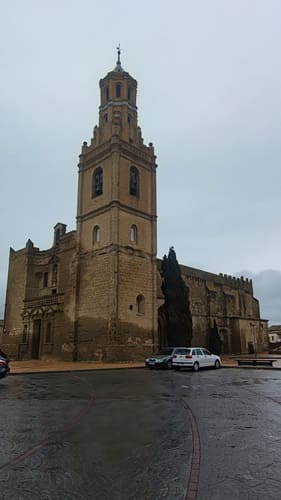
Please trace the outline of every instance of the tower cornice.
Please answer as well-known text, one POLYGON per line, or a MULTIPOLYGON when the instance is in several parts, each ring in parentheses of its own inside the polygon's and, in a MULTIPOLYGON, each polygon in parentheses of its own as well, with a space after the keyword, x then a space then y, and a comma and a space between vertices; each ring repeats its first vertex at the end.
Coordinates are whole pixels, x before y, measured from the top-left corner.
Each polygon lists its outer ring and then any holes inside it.
POLYGON ((107 104, 101 105, 100 104, 99 111, 101 112, 105 111, 107 109, 111 106, 119 107, 122 106, 126 106, 132 111, 137 111, 137 106, 134 106, 127 101, 115 101, 111 100, 106 103, 107 104))
POLYGON ((142 217, 150 221, 157 221, 157 214, 150 214, 139 209, 128 205, 121 202, 117 200, 112 200, 111 202, 81 215, 77 216, 76 218, 79 223, 85 220, 93 218, 95 216, 105 213, 110 209, 114 208, 118 208, 128 213, 142 217))
POLYGON ((107 80, 109 79, 118 80, 127 79, 131 81, 131 83, 132 83, 137 86, 137 82, 136 79, 131 76, 128 72, 124 71, 120 72, 115 71, 111 71, 103 78, 101 78, 99 82, 100 86, 107 80))
POLYGON ((78 165, 79 171, 92 167, 93 165, 102 161, 109 157, 114 151, 118 153, 123 157, 142 166, 147 169, 156 168, 156 157, 154 153, 153 145, 148 146, 141 144, 141 146, 136 146, 125 141, 121 140, 116 136, 113 142, 114 136, 112 139, 99 146, 85 145, 82 146, 82 152, 80 156, 80 161, 78 165))

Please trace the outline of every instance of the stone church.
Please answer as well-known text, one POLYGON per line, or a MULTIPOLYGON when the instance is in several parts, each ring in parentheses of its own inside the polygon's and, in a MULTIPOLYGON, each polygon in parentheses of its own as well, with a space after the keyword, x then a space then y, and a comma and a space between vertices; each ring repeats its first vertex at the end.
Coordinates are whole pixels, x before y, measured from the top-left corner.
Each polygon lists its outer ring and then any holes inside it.
MULTIPOLYGON (((68 232, 64 223, 57 223, 54 228, 53 247, 42 251, 29 239, 23 249, 10 251, 4 326, 0 340, 2 348, 13 359, 118 360, 143 360, 145 356, 167 344, 165 316, 158 312, 164 300, 161 290, 161 260, 157 259, 156 162, 153 144, 144 145, 137 115, 137 81, 121 67, 119 50, 116 67, 100 80, 99 126, 95 126, 90 144, 83 142, 78 165, 78 200, 76 230, 68 232)), ((208 346, 208 332, 216 320, 225 353, 246 352, 252 346, 259 351, 263 349, 266 337, 267 321, 260 319, 259 304, 253 295, 252 282, 246 279, 213 274, 181 265, 182 276, 188 286, 193 329, 193 345, 208 346)))

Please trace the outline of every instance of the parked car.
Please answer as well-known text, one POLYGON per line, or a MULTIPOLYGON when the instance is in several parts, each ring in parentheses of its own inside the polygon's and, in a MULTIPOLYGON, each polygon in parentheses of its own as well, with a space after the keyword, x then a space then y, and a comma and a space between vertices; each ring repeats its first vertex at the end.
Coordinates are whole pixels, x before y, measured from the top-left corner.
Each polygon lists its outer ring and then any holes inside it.
POLYGON ((10 371, 9 364, 9 359, 5 356, 0 355, 0 378, 4 378, 9 372, 10 371))
POLYGON ((145 366, 151 369, 156 368, 165 368, 170 369, 172 368, 172 364, 173 356, 182 351, 185 348, 177 347, 169 347, 161 350, 153 356, 149 357, 145 360, 145 366))
POLYGON ((221 364, 221 360, 220 357, 212 353, 206 349, 201 347, 193 347, 189 348, 184 348, 179 352, 174 353, 172 363, 174 369, 178 370, 181 368, 191 368, 195 371, 197 371, 201 368, 208 367, 220 368, 221 364))

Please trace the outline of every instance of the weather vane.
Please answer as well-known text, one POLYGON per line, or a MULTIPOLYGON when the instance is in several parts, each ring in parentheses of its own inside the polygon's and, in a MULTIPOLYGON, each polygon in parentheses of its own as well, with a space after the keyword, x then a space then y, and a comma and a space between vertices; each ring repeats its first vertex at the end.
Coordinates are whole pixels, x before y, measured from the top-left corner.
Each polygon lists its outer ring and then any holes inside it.
POLYGON ((120 63, 120 55, 121 51, 120 46, 120 42, 117 47, 118 58, 117 63, 120 63))

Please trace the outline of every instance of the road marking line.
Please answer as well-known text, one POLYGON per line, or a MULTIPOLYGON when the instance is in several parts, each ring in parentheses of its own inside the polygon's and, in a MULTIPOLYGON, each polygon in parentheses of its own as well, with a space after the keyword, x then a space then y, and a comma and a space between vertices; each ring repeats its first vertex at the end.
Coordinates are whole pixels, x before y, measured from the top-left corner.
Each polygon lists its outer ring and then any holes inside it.
POLYGON ((184 399, 184 404, 188 412, 191 423, 192 430, 193 446, 193 450, 191 466, 188 481, 187 488, 184 500, 196 500, 197 495, 198 491, 200 471, 200 460, 201 456, 200 447, 200 437, 198 428, 195 416, 193 414, 191 409, 184 399))

